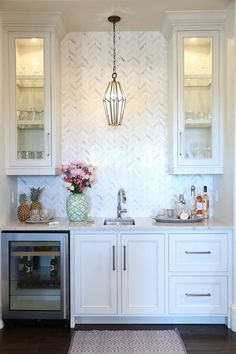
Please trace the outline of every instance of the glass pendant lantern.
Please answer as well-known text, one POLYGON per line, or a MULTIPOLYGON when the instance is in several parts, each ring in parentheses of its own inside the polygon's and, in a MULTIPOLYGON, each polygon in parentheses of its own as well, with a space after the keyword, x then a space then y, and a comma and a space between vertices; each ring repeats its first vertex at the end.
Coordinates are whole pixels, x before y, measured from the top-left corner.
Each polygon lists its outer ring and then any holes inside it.
POLYGON ((121 125, 123 117, 126 101, 126 99, 120 83, 119 81, 116 81, 117 77, 116 68, 116 39, 115 35, 116 35, 115 29, 116 23, 122 19, 118 16, 110 16, 108 19, 109 22, 113 23, 113 67, 112 80, 107 86, 103 100, 105 111, 107 118, 108 125, 117 126, 121 125))

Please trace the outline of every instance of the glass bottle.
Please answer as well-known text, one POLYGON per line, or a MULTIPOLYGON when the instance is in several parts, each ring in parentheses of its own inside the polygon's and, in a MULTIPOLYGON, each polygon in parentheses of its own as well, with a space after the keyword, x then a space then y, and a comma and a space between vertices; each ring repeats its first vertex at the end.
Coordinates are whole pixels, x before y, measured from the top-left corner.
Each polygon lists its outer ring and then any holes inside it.
POLYGON ((29 257, 28 255, 27 260, 25 263, 25 273, 26 277, 31 277, 32 275, 33 268, 33 264, 30 255, 29 257))
POLYGON ((195 197, 196 199, 195 192, 195 187, 193 184, 191 187, 191 193, 189 203, 189 209, 191 216, 191 218, 194 218, 196 212, 195 197))
POLYGON ((200 189, 199 189, 196 196, 195 200, 196 216, 201 217, 202 217, 203 212, 202 207, 202 198, 201 194, 200 189))
POLYGON ((205 219, 209 218, 209 198, 207 194, 207 186, 204 186, 204 193, 202 197, 202 212, 203 216, 205 219))
POLYGON ((187 219, 189 218, 189 214, 186 206, 186 202, 182 193, 181 195, 180 193, 179 198, 179 202, 178 200, 177 205, 176 212, 177 218, 182 219, 187 219))

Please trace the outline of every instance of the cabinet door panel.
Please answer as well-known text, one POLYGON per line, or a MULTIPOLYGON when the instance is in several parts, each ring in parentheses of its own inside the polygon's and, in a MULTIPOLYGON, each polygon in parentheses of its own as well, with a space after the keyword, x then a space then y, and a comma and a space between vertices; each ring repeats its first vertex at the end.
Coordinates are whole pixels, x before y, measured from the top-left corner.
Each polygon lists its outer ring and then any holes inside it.
POLYGON ((129 315, 150 315, 159 314, 164 312, 164 235, 141 235, 135 234, 133 235, 122 235, 122 314, 129 315))
POLYGON ((75 248, 74 252, 75 262, 75 311, 77 315, 86 314, 92 315, 101 314, 117 314, 117 270, 116 259, 117 247, 116 235, 111 235, 101 236, 87 235, 85 236, 79 236, 75 241, 75 248))

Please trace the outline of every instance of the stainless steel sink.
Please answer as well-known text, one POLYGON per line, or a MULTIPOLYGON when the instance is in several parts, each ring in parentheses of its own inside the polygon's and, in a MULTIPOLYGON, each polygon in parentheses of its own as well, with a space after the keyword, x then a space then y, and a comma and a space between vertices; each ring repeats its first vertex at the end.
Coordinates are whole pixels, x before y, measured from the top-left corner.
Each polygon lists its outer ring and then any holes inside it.
POLYGON ((135 220, 131 218, 106 218, 104 221, 104 225, 115 225, 119 226, 120 224, 120 226, 131 225, 135 225, 135 220))

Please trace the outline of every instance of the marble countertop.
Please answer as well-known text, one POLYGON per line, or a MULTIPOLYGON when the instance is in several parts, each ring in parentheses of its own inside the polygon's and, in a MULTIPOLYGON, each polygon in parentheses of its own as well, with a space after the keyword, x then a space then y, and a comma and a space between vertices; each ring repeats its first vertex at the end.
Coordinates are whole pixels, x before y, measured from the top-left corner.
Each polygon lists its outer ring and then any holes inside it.
POLYGON ((0 226, 1 230, 35 231, 47 231, 60 230, 67 231, 74 230, 97 231, 101 230, 114 231, 120 232, 140 230, 153 231, 180 229, 189 230, 199 230, 222 229, 232 229, 233 225, 218 220, 212 219, 204 221, 193 223, 188 223, 184 224, 180 223, 164 223, 156 222, 151 218, 146 217, 142 218, 137 217, 139 218, 135 218, 135 225, 123 226, 125 225, 104 225, 104 218, 93 218, 93 222, 71 222, 67 219, 63 219, 57 218, 54 223, 50 224, 30 224, 12 220, 0 226))

